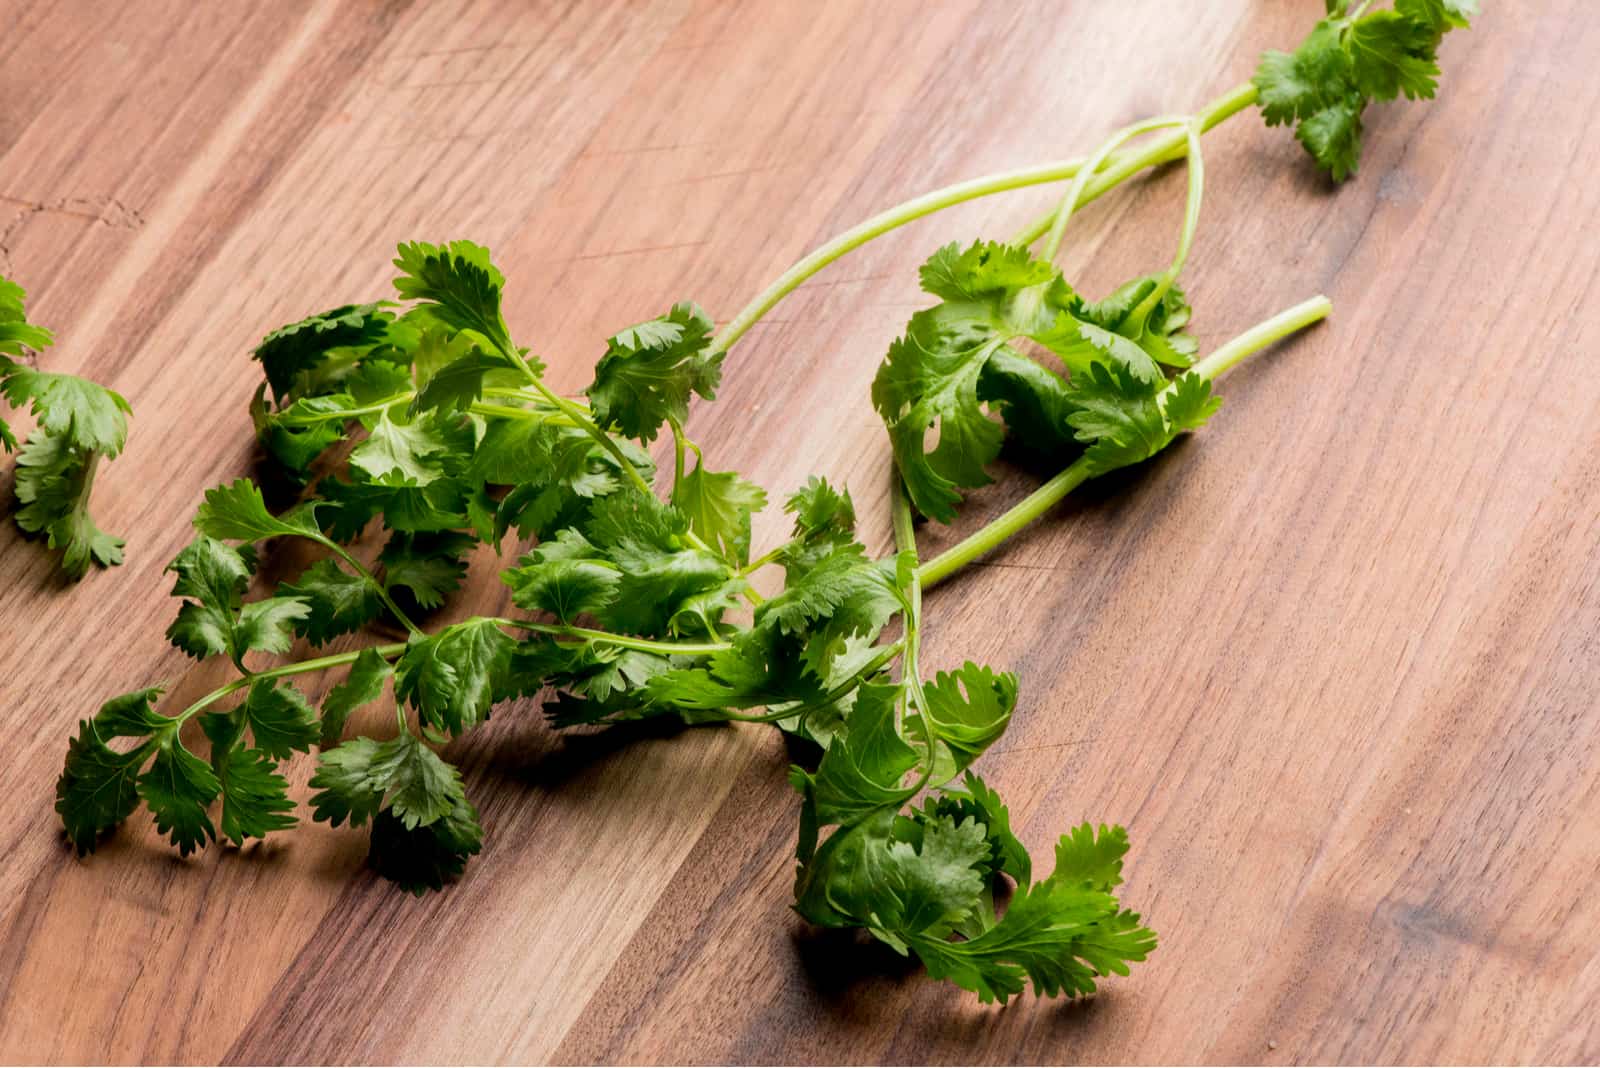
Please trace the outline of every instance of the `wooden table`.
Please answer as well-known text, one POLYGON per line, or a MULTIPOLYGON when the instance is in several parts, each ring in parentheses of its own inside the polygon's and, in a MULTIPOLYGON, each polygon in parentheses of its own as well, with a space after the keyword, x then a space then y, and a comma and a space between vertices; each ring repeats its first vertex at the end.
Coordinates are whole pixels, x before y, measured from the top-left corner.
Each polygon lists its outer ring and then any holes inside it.
MULTIPOLYGON (((1023 1001, 996 1011, 853 939, 809 931, 789 910, 796 809, 778 736, 761 727, 560 739, 525 702, 456 747, 490 838, 461 884, 418 901, 363 870, 364 835, 309 824, 257 846, 178 861, 142 816, 90 861, 72 859, 51 810, 53 782, 72 726, 109 695, 163 679, 180 698, 221 678, 165 645, 170 559, 204 488, 252 470, 250 347, 269 328, 330 304, 385 295, 396 241, 471 237, 492 247, 510 279, 507 317, 563 388, 580 389, 607 333, 690 296, 725 318, 796 256, 869 213, 946 182, 1080 152, 1117 123, 1196 105, 1248 76, 1262 47, 1293 44, 1322 9, 1318 2, 895 2, 229 3, 7 0, 0 33, 0 268, 31 290, 35 317, 60 333, 48 364, 93 375, 127 394, 137 411, 129 450, 103 473, 95 510, 130 541, 126 566, 64 586, 44 550, 0 526, 0 713, 8 729, 0 773, 0 1058, 9 1061, 1501 1061, 1600 1059, 1600 829, 1600 462, 1596 220, 1600 207, 1600 27, 1580 0, 1491 5, 1476 30, 1448 41, 1441 100, 1374 110, 1360 178, 1335 192, 1313 175, 1291 138, 1244 116, 1209 137, 1206 213, 1187 279, 1207 346, 1319 290, 1336 301, 1331 323, 1230 377, 1213 425, 1146 468, 1096 488, 929 600, 930 670, 972 657, 1019 673, 1024 697, 1011 731, 983 764, 1036 850, 1081 818, 1127 823, 1134 843, 1125 896, 1163 936, 1154 959, 1086 1003, 1023 1001)), ((869 547, 887 548, 887 448, 866 389, 886 345, 920 303, 914 268, 937 243, 1011 232, 1051 200, 1037 190, 981 202, 898 232, 833 267, 787 301, 733 352, 720 402, 695 410, 694 436, 778 494, 823 471, 855 490, 869 547)), ((1166 262, 1183 204, 1182 171, 1170 170, 1100 203, 1075 224, 1064 262, 1089 292, 1166 262)), ((504 593, 487 558, 452 613, 499 610, 504 593)), ((1015 501, 1035 483, 1019 472, 974 497, 966 525, 1015 501)), ((785 526, 775 512, 758 522, 758 544, 785 526)))

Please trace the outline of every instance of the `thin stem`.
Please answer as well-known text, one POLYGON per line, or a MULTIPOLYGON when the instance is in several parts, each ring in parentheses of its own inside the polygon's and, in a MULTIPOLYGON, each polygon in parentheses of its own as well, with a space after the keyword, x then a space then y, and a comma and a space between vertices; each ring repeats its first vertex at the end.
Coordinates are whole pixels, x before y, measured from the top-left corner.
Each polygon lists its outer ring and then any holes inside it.
MULTIPOLYGON (((366 649, 356 650, 309 659, 262 670, 231 681, 205 695, 182 711, 174 719, 181 723, 199 711, 259 679, 271 679, 318 671, 354 662, 366 649)), ((393 643, 367 647, 385 659, 391 659, 405 653, 407 643, 393 643)))
POLYGON ((869 661, 845 680, 828 691, 822 698, 800 705, 761 715, 749 715, 730 713, 728 717, 731 721, 758 723, 772 723, 796 717, 804 717, 846 696, 883 667, 904 649, 903 641, 897 641, 884 647, 869 661))
POLYGON ((1042 255, 1045 260, 1054 260, 1059 250, 1067 224, 1074 212, 1090 179, 1101 170, 1108 156, 1128 140, 1143 133, 1189 121, 1187 117, 1158 117, 1125 127, 1107 139, 1074 177, 1056 212, 1042 255))
MULTIPOLYGON (((904 647, 901 680, 909 700, 908 705, 916 708, 924 736, 925 758, 919 779, 911 789, 912 795, 921 790, 932 777, 936 743, 929 706, 921 680, 919 662, 922 597, 922 580, 919 566, 913 566, 904 593, 907 608, 902 643, 904 647)), ((911 554, 915 565, 917 553, 914 523, 909 497, 902 480, 896 473, 893 477, 892 513, 895 540, 898 552, 911 554)))
MULTIPOLYGON (((1187 150, 1189 139, 1186 130, 1177 130, 1154 139, 1144 146, 1112 157, 1105 170, 1086 186, 1077 206, 1089 203, 1144 169, 1182 158, 1187 150)), ((1207 131, 1256 102, 1258 91, 1252 83, 1244 83, 1218 98, 1195 116, 1201 132, 1207 131)), ((1047 232, 1056 216, 1054 209, 1021 231, 1012 241, 1017 244, 1029 245, 1047 232)))
POLYGON ((379 582, 374 575, 351 554, 332 539, 315 535, 312 539, 330 550, 355 570, 356 574, 364 578, 375 591, 381 602, 408 631, 415 637, 425 636, 423 631, 403 612, 389 594, 384 584, 379 582))
POLYGON ((1204 187, 1204 168, 1199 139, 1200 132, 1196 123, 1192 121, 1185 125, 1187 152, 1188 184, 1184 222, 1178 247, 1173 260, 1149 294, 1144 298, 1129 316, 1130 321, 1139 322, 1151 312, 1165 296, 1179 276, 1189 254, 1198 225, 1204 187))
POLYGON ((682 428, 676 419, 669 419, 669 424, 672 431, 674 442, 674 491, 682 483, 685 473, 685 436, 682 428))
POLYGON ((574 425, 588 434, 610 454, 624 473, 643 494, 653 496, 653 490, 638 471, 627 459, 616 442, 589 417, 588 410, 551 390, 527 362, 513 342, 500 331, 496 331, 488 337, 492 344, 520 372, 543 399, 573 421, 574 425))
MULTIPOLYGON (((1090 468, 1086 458, 1081 457, 1012 508, 957 544, 919 567, 918 572, 924 586, 932 587, 973 561, 989 552, 1040 517, 1090 477, 1090 468)), ((1239 335, 1193 366, 1191 371, 1208 380, 1214 379, 1246 358, 1279 340, 1326 317, 1333 307, 1327 297, 1317 296, 1285 310, 1239 335)))
POLYGON ((742 577, 746 577, 763 567, 778 560, 792 542, 788 542, 775 548, 748 563, 739 570, 738 575, 742 577))
POLYGON ((1192 366, 1191 371, 1209 380, 1214 380, 1243 360, 1277 341, 1324 319, 1332 312, 1332 303, 1326 296, 1318 295, 1291 307, 1260 323, 1220 346, 1209 355, 1192 366))
POLYGON ((730 649, 732 644, 725 642, 705 642, 701 643, 661 641, 616 634, 606 631, 561 624, 547 624, 534 621, 495 618, 491 621, 501 626, 515 628, 558 637, 597 642, 614 646, 665 655, 709 655, 730 649))
MULTIPOLYGON (((1074 159, 998 173, 951 185, 907 201, 874 216, 825 243, 798 261, 748 303, 717 335, 709 350, 713 355, 725 352, 774 306, 811 276, 847 253, 885 233, 930 214, 973 199, 1005 191, 1072 178, 1084 167, 1084 160, 1074 159)), ((1140 170, 1181 156, 1187 143, 1182 133, 1160 139, 1145 148, 1108 159, 1106 170, 1085 188, 1074 208, 1092 201, 1140 170)), ((1217 99, 1197 116, 1206 131, 1254 102, 1258 91, 1248 82, 1217 99)), ((1053 210, 1041 223, 1025 232, 1025 243, 1030 243, 1048 230, 1057 213, 1053 210)))

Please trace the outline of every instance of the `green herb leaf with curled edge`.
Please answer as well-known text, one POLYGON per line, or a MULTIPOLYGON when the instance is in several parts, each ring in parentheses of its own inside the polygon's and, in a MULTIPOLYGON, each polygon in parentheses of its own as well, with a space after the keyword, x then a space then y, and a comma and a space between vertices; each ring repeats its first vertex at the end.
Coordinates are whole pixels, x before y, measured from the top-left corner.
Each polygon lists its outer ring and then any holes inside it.
POLYGON ((8 452, 21 450, 17 460, 14 520, 26 536, 43 538, 49 548, 61 551, 61 568, 71 579, 83 578, 91 564, 106 568, 122 562, 124 540, 101 530, 89 513, 89 502, 100 461, 115 458, 125 446, 130 405, 121 395, 84 377, 41 370, 19 360, 54 343, 51 332, 26 320, 24 289, 0 275, 0 393, 13 407, 29 409, 38 424, 23 446, 6 420, 0 417, 0 447, 8 452))
POLYGON ((1360 162, 1363 112, 1372 100, 1431 99, 1436 93, 1440 71, 1436 56, 1443 36, 1452 29, 1466 28, 1478 11, 1478 0, 1396 0, 1392 10, 1368 10, 1365 4, 1352 13, 1345 4, 1335 4, 1294 52, 1266 51, 1253 78, 1263 118, 1268 125, 1296 125, 1296 136, 1318 165, 1338 182, 1354 173, 1360 162))

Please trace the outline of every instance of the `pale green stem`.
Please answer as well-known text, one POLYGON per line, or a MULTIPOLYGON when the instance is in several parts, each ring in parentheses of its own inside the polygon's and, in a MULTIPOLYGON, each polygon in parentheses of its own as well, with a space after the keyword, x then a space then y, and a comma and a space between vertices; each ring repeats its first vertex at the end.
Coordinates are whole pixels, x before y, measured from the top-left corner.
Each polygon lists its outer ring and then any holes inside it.
MULTIPOLYGON (((180 723, 206 707, 260 679, 271 679, 318 671, 354 662, 366 649, 360 649, 347 652, 309 659, 254 672, 225 684, 202 697, 173 718, 180 723)), ((386 660, 400 655, 408 648, 405 642, 368 647, 386 660)))
MULTIPOLYGON (((887 232, 935 212, 983 196, 1074 177, 1084 165, 1084 160, 1074 159, 1003 172, 951 185, 908 201, 879 214, 833 238, 797 262, 759 294, 719 331, 709 350, 712 355, 725 352, 782 299, 810 277, 849 252, 887 232)), ((1182 156, 1188 143, 1181 132, 1174 137, 1163 137, 1140 149, 1109 158, 1106 170, 1085 187, 1074 208, 1092 201, 1141 170, 1182 156)), ((1258 91, 1248 82, 1217 99, 1197 116, 1206 131, 1254 102, 1258 91)), ((1025 233, 1021 243, 1030 243, 1048 230, 1057 213, 1053 211, 1025 233)))
POLYGON ((491 621, 501 626, 520 629, 562 638, 594 642, 663 655, 709 655, 731 649, 728 642, 706 642, 700 643, 663 641, 616 634, 606 631, 560 624, 546 624, 533 621, 496 618, 491 621))
MULTIPOLYGON (((959 543, 920 566, 918 571, 924 587, 932 587, 971 562, 989 552, 1039 518, 1091 476, 1087 459, 1081 457, 1012 508, 959 543)), ((1281 339, 1326 317, 1333 307, 1326 297, 1318 296, 1287 309, 1229 341, 1192 367, 1191 371, 1208 380, 1214 379, 1244 359, 1281 339)))
POLYGON ((1139 322, 1157 306, 1176 281, 1188 257, 1198 225, 1204 189, 1204 168, 1199 138, 1200 132, 1197 121, 1190 121, 1185 126, 1187 150, 1188 186, 1184 221, 1178 248, 1172 262, 1153 289, 1140 303, 1129 316, 1130 321, 1139 322))
POLYGON ((1125 127, 1108 138, 1073 178, 1058 208, 1042 253, 1043 258, 1048 261, 1054 260, 1060 248, 1067 224, 1076 209, 1089 181, 1103 166, 1108 156, 1128 140, 1146 132, 1190 121, 1186 117, 1158 117, 1125 127))
MULTIPOLYGON (((1187 130, 1177 130, 1154 138, 1139 148, 1111 157, 1105 170, 1086 186, 1077 206, 1089 203, 1144 169, 1182 158, 1187 150, 1189 139, 1187 130)), ((1214 101, 1195 116, 1202 132, 1208 131, 1235 114, 1256 102, 1258 91, 1252 83, 1243 83, 1214 101)), ((1022 230, 1012 241, 1017 244, 1030 245, 1049 230, 1056 213, 1053 209, 1022 230)))

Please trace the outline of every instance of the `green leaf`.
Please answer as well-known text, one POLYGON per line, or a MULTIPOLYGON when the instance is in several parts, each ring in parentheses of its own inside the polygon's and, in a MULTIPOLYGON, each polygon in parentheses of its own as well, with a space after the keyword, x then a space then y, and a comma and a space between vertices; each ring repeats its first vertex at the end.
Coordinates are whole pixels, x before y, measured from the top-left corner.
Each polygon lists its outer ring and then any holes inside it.
POLYGON ((306 614, 294 621, 296 632, 319 646, 337 636, 356 631, 377 617, 383 607, 377 589, 366 576, 348 573, 330 558, 312 563, 293 583, 284 583, 280 588, 283 594, 301 602, 308 608, 306 614))
POLYGON ((70 578, 82 578, 91 563, 104 568, 122 563, 124 540, 101 531, 89 513, 88 504, 99 454, 74 449, 65 437, 36 429, 18 457, 14 490, 19 506, 14 517, 17 524, 26 534, 45 537, 48 547, 62 551, 61 568, 70 578))
POLYGON ((26 295, 22 286, 0 275, 0 357, 21 355, 25 349, 40 351, 54 343, 50 330, 27 322, 24 305, 26 295))
POLYGON ((282 536, 321 538, 312 507, 304 506, 277 518, 268 511, 261 491, 251 480, 242 478, 230 484, 221 485, 208 490, 194 520, 194 525, 201 533, 216 539, 252 542, 282 536))
POLYGON ((308 782, 315 792, 310 800, 314 820, 337 826, 348 820, 351 826, 360 826, 376 815, 382 804, 387 782, 374 776, 373 767, 379 756, 382 744, 370 738, 358 737, 319 753, 317 770, 308 782))
MULTIPOLYGON (((996 358, 1022 359, 1009 345, 1013 340, 1027 338, 1067 358, 1083 349, 1099 352, 1101 348, 1084 340, 1098 328, 1075 317, 1080 300, 1051 264, 1035 260, 1026 248, 979 241, 963 252, 953 245, 940 249, 923 268, 924 287, 946 301, 912 316, 904 335, 894 342, 872 385, 873 402, 889 430, 897 464, 914 505, 923 514, 945 523, 953 519, 961 490, 990 482, 985 467, 997 457, 1006 431, 986 412, 984 404, 992 395, 992 380, 985 384, 986 369, 996 358), (937 445, 928 450, 925 440, 931 427, 937 429, 937 445)), ((1122 339, 1122 347, 1100 357, 1108 360, 1120 353, 1141 368, 1155 365, 1137 346, 1122 339)))
POLYGON ((1441 34, 1451 29, 1468 27, 1471 19, 1479 13, 1479 0, 1396 0, 1395 10, 1414 21, 1429 27, 1435 32, 1441 34))
POLYGON ((288 684, 276 684, 273 680, 264 678, 252 681, 241 709, 257 747, 271 757, 281 759, 296 751, 308 753, 320 738, 320 726, 314 709, 298 689, 288 684))
POLYGON ((458 770, 446 762, 413 735, 403 734, 377 747, 368 772, 373 781, 383 783, 389 808, 408 830, 440 820, 451 814, 465 799, 458 770))
POLYGON ((690 395, 696 393, 711 401, 720 382, 722 353, 708 354, 714 324, 696 304, 679 302, 663 317, 630 327, 609 339, 607 351, 596 366, 595 379, 587 390, 597 421, 603 426, 614 426, 626 436, 651 442, 670 419, 681 424, 687 417, 690 395))
POLYGON ((468 570, 466 556, 477 545, 471 537, 453 531, 409 533, 398 532, 389 539, 379 556, 386 591, 405 590, 423 609, 431 611, 442 605, 446 597, 459 588, 468 570))
POLYGON ((814 776, 797 771, 793 780, 805 790, 819 826, 854 823, 878 808, 897 806, 910 797, 915 788, 903 784, 904 775, 917 763, 916 753, 900 735, 896 708, 901 688, 896 684, 869 683, 861 685, 844 737, 832 740, 814 776))
POLYGON ((468 241, 458 240, 442 246, 415 242, 400 244, 394 265, 402 272, 393 282, 402 299, 419 301, 432 317, 458 330, 472 330, 497 347, 507 351, 512 347, 508 330, 501 313, 504 276, 492 263, 488 249, 468 241))
POLYGON ((1111 827, 1101 824, 1098 832, 1087 822, 1062 836, 1055 849, 1056 865, 1052 878, 1063 882, 1080 884, 1090 889, 1108 893, 1122 883, 1122 861, 1129 848, 1126 832, 1121 826, 1111 827))
POLYGON ((1433 56, 1441 31, 1413 20, 1398 11, 1379 11, 1360 19, 1350 30, 1348 44, 1356 81, 1363 95, 1380 100, 1393 100, 1402 93, 1409 99, 1433 98, 1440 70, 1433 56))
POLYGON ((384 811, 374 818, 369 858, 369 862, 376 871, 402 888, 419 896, 430 890, 440 890, 463 872, 467 859, 481 850, 482 832, 476 809, 464 799, 456 804, 446 816, 428 825, 408 829, 403 820, 390 811, 384 811))
POLYGON ((1363 101, 1355 95, 1343 101, 1333 104, 1303 119, 1297 130, 1297 138, 1317 162, 1337 181, 1342 181, 1355 172, 1360 162, 1363 101))
MULTIPOLYGON (((102 732, 97 720, 80 720, 78 734, 70 741, 63 771, 57 782, 55 809, 60 816, 67 836, 80 856, 95 852, 100 837, 130 816, 139 803, 137 784, 140 769, 148 759, 155 742, 147 743, 126 753, 115 752, 106 745, 104 739, 122 732, 102 732)), ((149 698, 155 691, 142 691, 113 701, 131 703, 126 711, 134 716, 148 711, 149 698)))
POLYGON ((1113 896, 1053 878, 1018 889, 1000 922, 973 938, 958 943, 917 936, 908 941, 934 978, 946 978, 979 995, 981 1002, 1004 1001, 1022 991, 1024 975, 1031 980, 1037 993, 1046 996, 1090 994, 1096 990, 1095 978, 1109 974, 1128 975, 1128 963, 1145 960, 1156 944, 1155 935, 1140 924, 1138 915, 1120 910, 1113 896))
POLYGON ((262 750, 237 745, 241 726, 231 714, 210 714, 202 717, 202 724, 212 743, 211 764, 221 788, 222 806, 218 825, 221 836, 241 847, 248 838, 263 838, 272 831, 287 829, 295 825, 294 805, 287 795, 288 782, 277 770, 277 762, 262 750))
POLYGON ((1272 50, 1264 53, 1253 81, 1258 90, 1263 117, 1268 125, 1281 125, 1307 118, 1347 95, 1352 88, 1353 64, 1343 46, 1340 22, 1333 20, 1321 20, 1293 54, 1272 50))
POLYGON ((138 795, 152 812, 159 832, 166 835, 182 856, 203 847, 217 835, 207 811, 220 792, 220 783, 210 766, 183 747, 172 731, 157 744, 155 760, 137 782, 138 795))
POLYGON ((619 568, 608 560, 576 530, 568 529, 559 532, 555 540, 544 543, 521 560, 518 567, 502 572, 502 578, 511 589, 514 603, 528 611, 549 611, 564 623, 570 623, 580 615, 598 613, 614 602, 621 579, 619 568))
POLYGON ((273 597, 246 603, 241 606, 231 641, 231 651, 235 659, 252 650, 279 653, 287 652, 292 644, 297 626, 310 615, 311 607, 304 602, 291 597, 273 597))
POLYGON ((394 673, 389 663, 372 648, 363 649, 352 665, 345 680, 331 688, 324 700, 319 746, 326 751, 338 744, 350 715, 355 709, 378 699, 382 695, 384 684, 394 673))
POLYGON ((502 691, 515 642, 491 619, 479 618, 448 626, 434 636, 414 637, 394 669, 396 697, 415 707, 424 722, 457 735, 487 719, 498 692, 502 691))
POLYGON ((749 559, 752 515, 765 507, 766 495, 764 490, 733 472, 708 472, 700 462, 673 486, 672 501, 688 518, 690 529, 732 564, 742 567, 749 559))
POLYGON ((956 771, 966 768, 1006 730, 1017 699, 1017 681, 1015 676, 1007 673, 997 674, 968 660, 958 672, 950 673, 940 672, 932 683, 925 684, 924 688, 933 734, 953 753, 956 771))
POLYGON ((449 426, 438 414, 425 413, 408 422, 399 422, 390 411, 385 411, 371 429, 368 438, 351 452, 350 463, 373 479, 409 486, 425 486, 448 475, 446 458, 461 451, 460 429, 449 426))
POLYGON ((254 358, 261 363, 268 382, 280 404, 294 393, 297 380, 323 363, 335 350, 347 348, 368 349, 382 342, 388 334, 394 316, 385 310, 386 301, 360 305, 344 305, 279 328, 268 334, 254 351, 254 358))
POLYGON ((19 408, 29 404, 41 427, 48 435, 60 438, 71 448, 115 457, 122 450, 127 434, 126 417, 132 410, 121 395, 89 380, 72 375, 39 371, 26 365, 13 365, 4 376, 3 391, 8 401, 19 408))
POLYGON ((482 397, 485 375, 509 369, 513 366, 499 354, 487 354, 473 345, 468 353, 438 369, 418 392, 410 407, 413 414, 435 409, 445 412, 465 411, 482 397))

